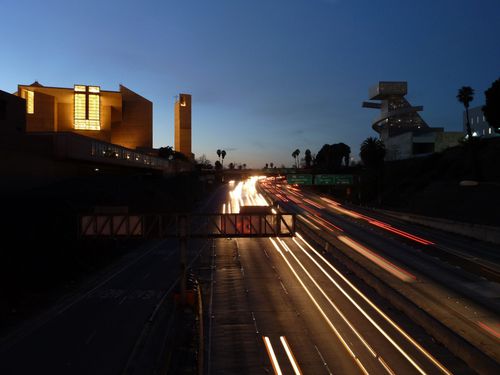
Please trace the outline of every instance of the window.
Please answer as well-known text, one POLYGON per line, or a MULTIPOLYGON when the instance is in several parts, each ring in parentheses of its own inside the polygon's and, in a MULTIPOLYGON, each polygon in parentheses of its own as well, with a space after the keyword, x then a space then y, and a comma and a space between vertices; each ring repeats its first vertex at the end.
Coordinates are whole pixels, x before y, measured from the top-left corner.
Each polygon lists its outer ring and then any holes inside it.
POLYGON ((26 113, 29 114, 34 114, 34 92, 29 90, 23 90, 23 94, 22 96, 26 101, 26 113))
POLYGON ((476 123, 479 123, 479 116, 477 116, 476 121, 476 123))
POLYGON ((471 117, 470 122, 471 125, 475 124, 474 123, 474 119, 475 118, 471 117))
POLYGON ((100 88, 97 86, 74 85, 74 125, 76 130, 100 130, 100 88))

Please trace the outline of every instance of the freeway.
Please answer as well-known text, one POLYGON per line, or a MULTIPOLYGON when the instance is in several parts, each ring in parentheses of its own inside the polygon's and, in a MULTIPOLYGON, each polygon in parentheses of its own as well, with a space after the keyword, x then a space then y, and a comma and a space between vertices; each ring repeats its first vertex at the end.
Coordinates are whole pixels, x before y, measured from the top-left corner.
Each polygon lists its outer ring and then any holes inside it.
POLYGON ((500 338, 499 302, 500 286, 497 282, 500 271, 500 260, 495 246, 434 230, 407 224, 373 211, 342 204, 329 197, 278 182, 269 180, 262 182, 263 191, 279 206, 286 210, 298 213, 301 229, 309 234, 319 243, 331 248, 330 254, 346 255, 349 260, 361 265, 382 281, 413 301, 417 308, 421 308, 443 323, 497 362, 500 358, 498 342, 500 338))
MULTIPOLYGON (((207 372, 211 374, 258 373, 293 374, 338 374, 378 373, 397 374, 471 373, 470 369, 442 346, 438 344, 417 325, 398 311, 344 267, 333 262, 324 255, 324 251, 299 233, 292 239, 220 239, 215 241, 211 295, 208 299, 209 311, 208 355, 207 372)), ((235 184, 222 210, 236 213, 242 205, 267 204, 264 197, 255 189, 255 180, 235 184)))
MULTIPOLYGON (((179 247, 176 240, 170 239, 147 244, 129 254, 108 273, 88 287, 81 288, 73 295, 15 331, 10 337, 3 339, 0 349, 0 374, 109 374, 153 373, 158 363, 162 347, 158 346, 149 355, 148 368, 133 368, 138 345, 149 323, 155 316, 162 305, 173 306, 172 292, 179 278, 179 247)), ((188 259, 191 263, 210 243, 206 240, 194 240, 189 242, 188 259)), ((221 188, 200 209, 206 211, 213 210, 214 205, 218 206, 225 193, 225 188, 221 188)))

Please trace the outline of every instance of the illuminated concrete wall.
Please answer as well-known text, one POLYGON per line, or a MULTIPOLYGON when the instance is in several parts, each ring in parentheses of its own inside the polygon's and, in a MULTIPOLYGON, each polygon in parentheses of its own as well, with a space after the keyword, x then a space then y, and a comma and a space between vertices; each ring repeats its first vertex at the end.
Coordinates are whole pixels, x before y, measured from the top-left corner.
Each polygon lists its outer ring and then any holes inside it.
POLYGON ((175 102, 174 113, 175 134, 174 147, 175 151, 179 151, 189 158, 193 158, 191 147, 192 142, 191 135, 191 95, 187 94, 180 94, 179 99, 175 102))
POLYGON ((146 148, 152 148, 152 102, 135 93, 124 86, 120 85, 120 90, 122 101, 121 119, 119 111, 115 111, 110 114, 112 119, 112 132, 111 143, 117 144, 132 149, 137 147, 146 148))
POLYGON ((120 92, 112 91, 100 91, 100 130, 83 130, 75 129, 74 118, 74 88, 45 87, 36 82, 31 85, 18 85, 17 95, 23 98, 27 98, 27 91, 33 92, 33 113, 29 113, 28 103, 26 117, 26 132, 71 132, 96 139, 116 144, 133 149, 137 147, 146 148, 152 148, 152 103, 121 85, 120 92))

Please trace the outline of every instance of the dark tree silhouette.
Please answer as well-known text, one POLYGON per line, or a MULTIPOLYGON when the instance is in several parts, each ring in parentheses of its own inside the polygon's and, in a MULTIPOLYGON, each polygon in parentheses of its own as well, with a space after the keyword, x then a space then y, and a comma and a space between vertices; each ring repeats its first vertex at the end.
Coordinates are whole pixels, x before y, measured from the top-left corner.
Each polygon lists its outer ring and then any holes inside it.
POLYGON ((311 151, 308 149, 306 149, 305 154, 305 162, 306 168, 310 168, 311 166, 312 160, 311 151))
POLYGON ((463 87, 459 89, 457 96, 458 101, 462 103, 464 105, 466 112, 466 125, 467 129, 468 139, 472 141, 472 132, 469 119, 469 114, 468 110, 470 102, 473 101, 474 94, 474 90, 471 87, 467 86, 463 86, 463 87))
POLYGON ((158 152, 158 156, 165 159, 170 160, 176 160, 187 161, 189 160, 183 153, 176 151, 175 152, 171 146, 167 146, 165 147, 161 147, 158 152))
POLYGON ((173 154, 174 152, 172 146, 167 146, 165 147, 160 147, 158 154, 159 157, 171 160, 173 158, 173 154))
POLYGON ((264 169, 268 169, 268 163, 266 163, 264 169))
POLYGON ((500 79, 495 80, 489 89, 485 91, 485 104, 482 108, 485 118, 495 133, 500 133, 500 79))
POLYGON ((274 167, 274 163, 272 161, 270 164, 270 168, 273 168, 274 167))
POLYGON ((197 165, 202 168, 205 169, 213 169, 213 167, 210 160, 207 159, 205 154, 202 154, 196 161, 197 165))
POLYGON ((221 154, 221 150, 219 149, 217 149, 216 153, 217 153, 219 160, 220 162, 221 154))
POLYGON ((323 171, 332 172, 338 171, 342 165, 343 159, 347 167, 350 155, 350 147, 343 143, 338 143, 336 144, 330 144, 332 145, 325 144, 317 154, 315 160, 315 164, 318 169, 323 171))
POLYGON ((360 156, 362 161, 364 165, 370 168, 379 168, 383 163, 386 152, 384 143, 380 140, 373 137, 368 137, 361 145, 360 152, 360 156))
POLYGON ((223 165, 224 159, 226 155, 226 151, 224 150, 221 151, 222 163, 222 167, 223 169, 223 165))
POLYGON ((214 166, 216 170, 220 170, 222 169, 222 165, 220 161, 218 159, 214 164, 214 166))
POLYGON ((235 167, 234 163, 232 161, 229 165, 229 169, 233 170, 235 167))
POLYGON ((298 157, 300 153, 300 151, 301 150, 297 149, 292 153, 292 156, 295 160, 295 167, 297 168, 299 167, 298 162, 298 157))

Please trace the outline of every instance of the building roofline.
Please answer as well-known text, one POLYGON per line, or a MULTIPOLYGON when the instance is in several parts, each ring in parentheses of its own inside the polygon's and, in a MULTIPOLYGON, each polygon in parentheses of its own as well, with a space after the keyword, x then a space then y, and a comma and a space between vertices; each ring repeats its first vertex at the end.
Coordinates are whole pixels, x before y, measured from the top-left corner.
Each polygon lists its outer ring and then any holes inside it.
POLYGON ((148 99, 134 91, 122 84, 119 84, 120 89, 119 93, 123 92, 122 91, 122 88, 131 92, 140 97, 146 101, 153 103, 152 101, 148 99))
MULTIPOLYGON (((29 85, 23 84, 18 84, 18 87, 34 87, 44 89, 42 88, 52 89, 71 90, 72 90, 73 92, 74 88, 64 87, 46 86, 32 86, 32 84, 27 84, 29 85)), ((104 90, 101 89, 100 92, 116 93, 120 94, 121 93, 120 91, 104 90)))

